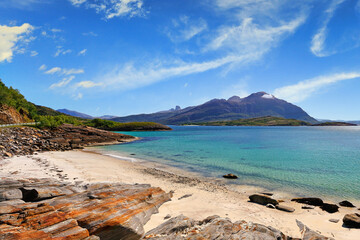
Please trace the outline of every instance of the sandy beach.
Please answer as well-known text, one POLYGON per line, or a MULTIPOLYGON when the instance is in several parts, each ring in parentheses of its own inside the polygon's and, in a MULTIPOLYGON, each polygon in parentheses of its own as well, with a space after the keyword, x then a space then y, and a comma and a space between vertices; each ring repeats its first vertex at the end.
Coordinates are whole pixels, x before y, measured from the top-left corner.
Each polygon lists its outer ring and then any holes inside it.
POLYGON ((344 228, 342 224, 342 217, 348 213, 359 212, 359 210, 341 207, 337 213, 330 214, 318 208, 312 209, 301 209, 302 204, 295 203, 290 201, 292 196, 284 193, 274 192, 274 198, 284 200, 285 205, 295 208, 295 212, 291 213, 284 212, 253 203, 248 202, 248 196, 254 193, 258 193, 265 190, 249 186, 226 186, 222 180, 217 181, 203 178, 192 173, 154 163, 131 159, 120 159, 93 152, 81 150, 63 152, 48 152, 30 156, 20 156, 4 160, 0 165, 0 177, 9 176, 16 178, 44 178, 50 177, 66 181, 103 182, 145 183, 160 187, 166 191, 174 191, 174 198, 160 207, 158 214, 153 215, 150 221, 145 226, 146 232, 162 223, 167 215, 174 217, 181 214, 195 219, 200 220, 212 215, 218 215, 222 217, 227 217, 234 221, 243 220, 266 225, 279 229, 285 234, 294 237, 301 237, 300 232, 295 220, 301 221, 310 228, 328 237, 332 237, 336 239, 356 240, 360 239, 360 230, 344 228), (340 219, 338 223, 329 222, 330 219, 340 219))

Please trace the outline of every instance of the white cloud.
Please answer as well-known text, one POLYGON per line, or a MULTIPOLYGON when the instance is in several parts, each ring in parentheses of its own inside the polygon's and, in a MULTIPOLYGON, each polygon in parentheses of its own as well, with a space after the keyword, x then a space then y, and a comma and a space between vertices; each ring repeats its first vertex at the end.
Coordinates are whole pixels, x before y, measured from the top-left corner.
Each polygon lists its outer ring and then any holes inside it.
POLYGON ((325 76, 321 76, 311 79, 299 82, 300 83, 279 88, 274 91, 274 95, 279 98, 287 100, 291 102, 300 102, 306 99, 319 90, 327 86, 341 81, 353 79, 360 78, 360 72, 352 72, 348 73, 341 73, 330 75, 325 76))
POLYGON ((61 72, 62 69, 59 67, 54 67, 45 72, 45 74, 54 74, 60 72, 61 72))
POLYGON ((326 41, 328 25, 334 14, 339 5, 343 3, 346 0, 332 0, 329 7, 327 8, 325 12, 326 16, 322 24, 322 25, 314 36, 313 36, 310 49, 313 54, 318 57, 325 57, 334 54, 334 52, 329 52, 325 51, 325 41, 326 41))
POLYGON ((90 81, 83 81, 78 83, 77 82, 76 87, 87 88, 91 88, 95 87, 100 86, 103 84, 101 83, 97 83, 90 81))
POLYGON ((68 49, 66 50, 59 46, 56 48, 58 48, 54 55, 56 57, 61 56, 59 55, 64 55, 68 54, 72 52, 72 50, 68 49))
POLYGON ((63 69, 62 74, 67 75, 79 74, 83 74, 84 72, 84 70, 82 69, 77 69, 74 68, 70 69, 63 69))
POLYGON ((74 79, 75 79, 75 76, 71 76, 63 78, 60 82, 52 84, 52 85, 48 88, 53 89, 66 86, 67 85, 74 79))
POLYGON ((73 5, 77 7, 84 6, 87 8, 95 9, 96 12, 104 15, 106 19, 110 19, 116 17, 122 17, 127 16, 131 17, 144 15, 143 4, 143 0, 86 0, 69 0, 73 5))
MULTIPOLYGON (((57 73, 61 75, 70 75, 83 74, 84 72, 84 70, 83 69, 79 69, 73 68, 69 69, 63 68, 65 69, 58 67, 54 67, 50 69, 47 71, 43 73, 48 74, 53 74, 57 73)), ((38 69, 43 71, 46 70, 46 65, 44 64, 38 69)))
POLYGON ((21 48, 16 46, 16 44, 26 43, 29 40, 24 37, 28 34, 33 30, 33 26, 27 23, 22 24, 24 25, 18 26, 14 26, 12 27, 4 25, 0 25, 0 62, 6 61, 10 63, 14 54, 14 51, 21 49, 21 48))
POLYGON ((82 55, 84 56, 87 52, 87 49, 85 49, 81 50, 78 54, 79 56, 82 55))
POLYGON ((178 19, 173 19, 172 22, 172 27, 166 29, 166 33, 169 38, 174 42, 178 42, 187 41, 198 35, 204 31, 208 29, 208 27, 207 22, 203 19, 196 20, 192 20, 187 16, 182 16, 178 19))
POLYGON ((39 69, 41 71, 42 71, 46 70, 47 66, 44 64, 40 66, 39 69))
POLYGON ((83 98, 83 94, 82 93, 78 93, 74 95, 73 94, 73 98, 76 100, 79 100, 83 98))
POLYGON ((96 37, 99 35, 91 31, 90 32, 82 33, 82 35, 87 36, 91 36, 96 37))
POLYGON ((30 56, 32 56, 33 57, 38 55, 38 52, 36 51, 31 51, 30 56))

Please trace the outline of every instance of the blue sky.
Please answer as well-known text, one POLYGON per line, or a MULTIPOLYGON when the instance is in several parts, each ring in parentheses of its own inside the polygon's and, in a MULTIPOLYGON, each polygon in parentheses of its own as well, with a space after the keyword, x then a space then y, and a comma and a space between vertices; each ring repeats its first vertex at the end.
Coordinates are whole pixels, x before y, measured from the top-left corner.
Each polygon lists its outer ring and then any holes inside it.
POLYGON ((266 91, 301 107, 313 117, 327 119, 356 120, 360 119, 360 19, 360 0, 305 0, 299 1, 281 0, 114 0, 5 0, 0 2, 0 77, 4 83, 20 90, 30 101, 56 109, 66 108, 97 116, 108 114, 121 116, 138 113, 147 113, 169 109, 177 105, 183 107, 200 104, 213 98, 228 98, 234 95, 244 97, 253 92, 266 91))

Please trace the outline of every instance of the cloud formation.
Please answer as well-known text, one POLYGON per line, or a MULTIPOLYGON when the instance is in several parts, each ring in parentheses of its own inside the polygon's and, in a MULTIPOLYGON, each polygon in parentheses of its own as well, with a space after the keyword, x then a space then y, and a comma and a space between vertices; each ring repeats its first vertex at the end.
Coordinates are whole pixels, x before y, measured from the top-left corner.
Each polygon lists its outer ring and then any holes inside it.
POLYGON ((65 69, 58 67, 54 67, 46 71, 45 71, 47 67, 45 66, 47 65, 43 65, 38 69, 45 72, 43 73, 45 74, 52 75, 56 73, 60 74, 61 75, 70 75, 83 74, 84 72, 84 70, 83 69, 79 69, 73 68, 69 69, 63 68, 65 69))
POLYGON ((127 17, 141 16, 145 14, 143 7, 143 0, 69 0, 74 6, 78 7, 83 6, 89 9, 95 9, 96 12, 104 15, 106 19, 111 19, 115 17, 120 17, 129 16, 127 17))
POLYGON ((329 7, 325 10, 325 15, 326 15, 321 27, 319 29, 315 35, 313 36, 310 49, 313 54, 318 57, 325 57, 333 54, 334 53, 325 51, 325 43, 327 35, 328 27, 328 25, 334 14, 336 10, 345 0, 332 0, 329 7))
POLYGON ((63 78, 60 82, 52 84, 52 85, 48 88, 53 89, 61 87, 64 87, 70 83, 74 78, 75 80, 75 76, 71 76, 63 78))
POLYGON ((347 73, 339 73, 331 75, 321 76, 311 79, 299 82, 300 83, 279 88, 274 91, 274 95, 279 98, 285 99, 291 102, 300 102, 307 99, 319 90, 329 85, 342 81, 360 78, 360 72, 351 72, 347 73))
POLYGON ((22 24, 24 25, 18 26, 12 26, 0 25, 0 62, 6 61, 10 63, 14 54, 14 51, 21 49, 20 52, 24 50, 19 47, 15 45, 18 44, 25 43, 29 40, 25 38, 34 28, 30 24, 26 23, 22 24))
POLYGON ((172 22, 172 27, 168 28, 165 30, 168 37, 174 42, 180 42, 187 41, 198 35, 204 31, 208 29, 208 27, 207 22, 203 19, 201 18, 197 20, 191 19, 187 16, 182 16, 178 19, 173 19, 172 22))

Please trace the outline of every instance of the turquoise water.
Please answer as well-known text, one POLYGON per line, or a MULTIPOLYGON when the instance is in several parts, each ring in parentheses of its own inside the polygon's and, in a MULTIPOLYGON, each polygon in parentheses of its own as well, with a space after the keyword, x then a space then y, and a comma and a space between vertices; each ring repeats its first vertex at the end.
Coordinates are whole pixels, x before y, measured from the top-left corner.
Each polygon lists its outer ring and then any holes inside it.
POLYGON ((220 177, 228 173, 234 173, 240 177, 235 183, 260 186, 273 191, 279 190, 293 193, 300 196, 310 195, 319 196, 331 196, 337 199, 347 199, 360 200, 360 127, 210 127, 188 126, 173 126, 174 131, 162 132, 135 132, 127 133, 144 139, 133 143, 100 147, 102 151, 128 156, 135 153, 137 158, 146 159, 200 173, 206 177, 220 177))

